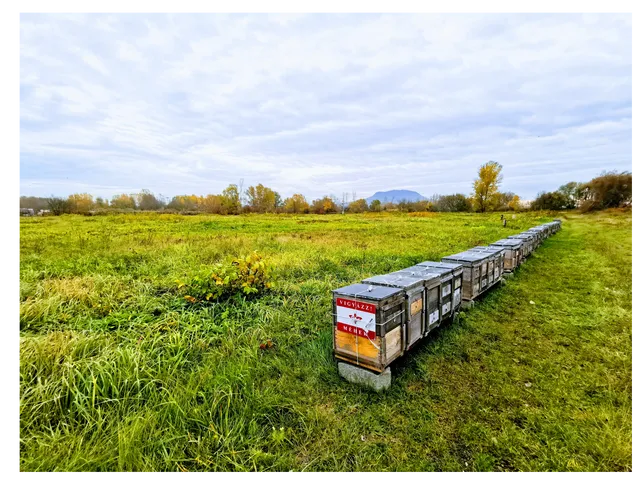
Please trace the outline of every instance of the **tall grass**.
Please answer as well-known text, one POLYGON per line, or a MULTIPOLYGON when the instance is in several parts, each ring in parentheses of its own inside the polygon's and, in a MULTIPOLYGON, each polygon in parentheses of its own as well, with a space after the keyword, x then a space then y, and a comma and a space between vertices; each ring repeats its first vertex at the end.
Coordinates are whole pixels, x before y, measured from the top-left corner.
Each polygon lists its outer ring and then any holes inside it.
POLYGON ((331 355, 331 288, 483 244, 550 219, 523 213, 503 228, 498 215, 442 214, 427 217, 381 214, 350 216, 247 216, 233 217, 158 215, 21 218, 20 376, 21 469, 26 470, 167 470, 171 471, 332 470, 631 470, 631 214, 566 216, 562 231, 541 246, 505 286, 491 293, 458 324, 440 331, 395 365, 393 385, 386 393, 376 394, 340 380, 331 355), (204 307, 190 305, 174 289, 176 279, 194 274, 202 267, 256 250, 274 266, 277 280, 272 292, 254 300, 235 299, 204 307), (259 348, 270 339, 274 348, 259 348))

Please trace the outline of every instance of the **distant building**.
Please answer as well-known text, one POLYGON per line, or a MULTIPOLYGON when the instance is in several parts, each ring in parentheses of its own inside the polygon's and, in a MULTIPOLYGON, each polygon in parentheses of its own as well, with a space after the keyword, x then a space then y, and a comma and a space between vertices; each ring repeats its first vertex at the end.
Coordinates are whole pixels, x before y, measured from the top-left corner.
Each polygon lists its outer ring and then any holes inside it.
POLYGON ((23 216, 34 216, 34 209, 30 208, 20 208, 20 215, 23 216))

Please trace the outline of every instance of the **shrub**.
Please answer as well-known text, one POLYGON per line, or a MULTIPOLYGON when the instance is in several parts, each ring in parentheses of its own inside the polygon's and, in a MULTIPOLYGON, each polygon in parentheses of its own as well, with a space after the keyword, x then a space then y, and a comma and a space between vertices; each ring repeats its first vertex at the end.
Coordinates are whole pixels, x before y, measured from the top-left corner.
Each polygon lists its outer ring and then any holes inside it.
POLYGON ((566 209, 569 200, 566 195, 565 195, 559 191, 553 192, 545 192, 539 193, 535 200, 530 205, 531 210, 547 210, 554 211, 566 209))
POLYGON ((249 296, 260 294, 272 287, 272 269, 263 259, 260 255, 254 252, 246 257, 238 257, 227 263, 219 263, 196 276, 184 283, 177 281, 179 290, 187 301, 192 303, 208 301, 212 301, 237 295, 249 296))

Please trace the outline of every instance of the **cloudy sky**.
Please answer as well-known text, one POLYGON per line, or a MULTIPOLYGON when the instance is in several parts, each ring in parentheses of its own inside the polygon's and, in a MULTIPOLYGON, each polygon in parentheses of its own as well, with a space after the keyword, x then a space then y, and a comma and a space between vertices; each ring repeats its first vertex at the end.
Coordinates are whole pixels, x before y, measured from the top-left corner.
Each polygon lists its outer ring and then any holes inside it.
POLYGON ((355 192, 364 197, 377 191, 399 188, 415 190, 427 196, 437 193, 469 193, 479 165, 492 159, 503 164, 503 188, 528 199, 572 180, 588 180, 605 169, 631 170, 631 15, 521 15, 369 15, 234 15, 200 14, 50 15, 22 14, 20 25, 20 97, 21 195, 65 195, 79 191, 105 196, 147 188, 162 195, 215 193, 243 178, 245 187, 260 182, 287 196, 300 191, 310 199, 329 193, 355 192))

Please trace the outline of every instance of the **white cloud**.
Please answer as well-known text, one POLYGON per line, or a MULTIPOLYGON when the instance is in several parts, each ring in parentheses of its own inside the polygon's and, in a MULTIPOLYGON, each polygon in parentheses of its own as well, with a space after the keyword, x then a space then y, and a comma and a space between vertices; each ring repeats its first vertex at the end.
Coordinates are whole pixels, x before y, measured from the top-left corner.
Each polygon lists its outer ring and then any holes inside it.
POLYGON ((102 185, 132 190, 147 188, 166 194, 216 192, 243 177, 246 185, 262 182, 287 195, 300 191, 311 197, 354 190, 363 195, 393 188, 413 188, 424 194, 468 192, 479 164, 492 159, 504 164, 505 186, 526 198, 570 180, 586 180, 604 168, 631 169, 631 15, 207 15, 90 15, 21 15, 21 169, 23 193, 61 193, 102 185))

